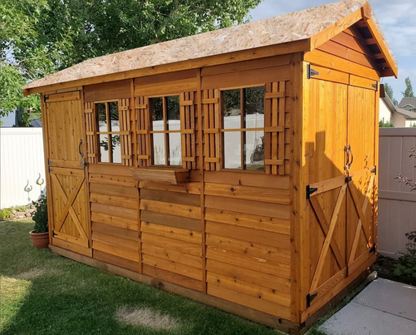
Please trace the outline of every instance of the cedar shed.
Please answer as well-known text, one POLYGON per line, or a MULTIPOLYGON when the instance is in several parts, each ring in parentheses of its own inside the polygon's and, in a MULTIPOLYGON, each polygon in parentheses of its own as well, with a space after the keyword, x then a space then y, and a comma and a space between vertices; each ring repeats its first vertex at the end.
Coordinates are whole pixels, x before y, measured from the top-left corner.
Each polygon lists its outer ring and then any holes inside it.
POLYGON ((381 77, 397 76, 397 64, 368 3, 363 0, 350 0, 91 59, 24 86, 24 94, 41 93, 51 251, 93 266, 104 267, 114 273, 173 292, 290 333, 300 333, 333 303, 341 298, 364 277, 376 257, 377 244, 378 126, 379 81, 381 77))

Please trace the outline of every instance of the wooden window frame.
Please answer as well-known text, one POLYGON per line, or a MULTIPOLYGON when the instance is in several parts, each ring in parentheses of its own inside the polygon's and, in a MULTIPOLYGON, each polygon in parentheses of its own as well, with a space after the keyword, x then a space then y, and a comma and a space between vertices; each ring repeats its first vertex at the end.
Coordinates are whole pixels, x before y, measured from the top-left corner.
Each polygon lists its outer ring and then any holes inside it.
POLYGON ((122 144, 121 144, 123 131, 122 132, 120 128, 119 132, 109 131, 110 123, 108 123, 109 119, 109 106, 108 104, 112 102, 116 102, 118 111, 119 123, 120 121, 120 99, 110 99, 112 100, 95 101, 93 102, 94 118, 96 125, 96 130, 94 134, 97 140, 96 146, 97 145, 96 151, 97 153, 97 164, 111 164, 122 165, 122 158, 120 163, 112 162, 113 158, 113 152, 112 145, 110 151, 110 145, 108 150, 109 154, 109 162, 102 162, 101 160, 100 139, 100 135, 108 135, 108 143, 112 143, 112 135, 119 135, 120 139, 120 149, 122 144), (103 132, 99 131, 98 116, 96 105, 104 102, 106 109, 107 131, 103 132))
POLYGON ((181 169, 183 164, 183 160, 184 154, 182 148, 182 136, 180 136, 181 160, 181 165, 170 165, 169 162, 170 155, 169 140, 169 134, 174 133, 182 134, 183 122, 184 122, 182 114, 180 111, 181 107, 180 102, 180 93, 176 94, 156 95, 148 96, 147 99, 149 106, 148 112, 149 114, 149 132, 150 154, 151 163, 150 167, 155 167, 160 168, 162 167, 176 169, 181 169), (178 97, 179 116, 180 124, 180 129, 176 130, 168 130, 167 107, 166 99, 169 97, 178 97), (155 98, 162 98, 163 118, 164 130, 153 130, 152 112, 150 108, 150 100, 155 98), (154 156, 153 135, 155 134, 164 134, 165 158, 165 165, 154 165, 154 156))
POLYGON ((266 97, 266 84, 257 84, 259 85, 254 85, 229 88, 220 88, 220 98, 219 102, 220 108, 220 117, 221 123, 219 131, 222 144, 221 145, 222 150, 221 151, 221 170, 228 171, 233 171, 255 173, 265 173, 265 158, 263 155, 263 170, 247 170, 246 168, 244 150, 245 152, 245 144, 246 142, 245 133, 251 131, 263 131, 263 134, 265 134, 265 122, 266 116, 264 116, 264 122, 263 127, 250 128, 246 128, 245 109, 244 90, 250 88, 254 88, 263 87, 264 89, 263 105, 264 115, 266 114, 266 97), (223 119, 224 117, 224 109, 223 92, 231 90, 240 90, 240 126, 244 126, 242 128, 238 128, 224 129, 223 119), (225 147, 224 134, 232 132, 240 132, 240 137, 241 145, 240 149, 241 161, 241 169, 233 168, 225 168, 225 147))

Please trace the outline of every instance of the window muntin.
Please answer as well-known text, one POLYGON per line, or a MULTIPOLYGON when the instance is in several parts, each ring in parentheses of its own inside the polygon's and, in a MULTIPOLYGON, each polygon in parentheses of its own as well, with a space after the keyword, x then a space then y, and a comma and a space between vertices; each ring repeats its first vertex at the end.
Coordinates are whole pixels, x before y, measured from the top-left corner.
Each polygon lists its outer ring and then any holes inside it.
POLYGON ((118 101, 109 101, 107 102, 103 102, 95 103, 97 130, 96 135, 98 138, 99 153, 98 162, 107 163, 121 163, 121 152, 120 131, 119 118, 118 101))
POLYGON ((229 90, 225 90, 221 92, 223 126, 221 130, 223 134, 223 165, 224 169, 252 170, 264 171, 264 106, 265 86, 253 87, 229 90))
POLYGON ((149 106, 151 118, 151 128, 150 132, 152 147, 152 165, 178 166, 182 166, 181 137, 181 122, 180 115, 179 96, 167 96, 165 97, 161 97, 149 98, 149 106))

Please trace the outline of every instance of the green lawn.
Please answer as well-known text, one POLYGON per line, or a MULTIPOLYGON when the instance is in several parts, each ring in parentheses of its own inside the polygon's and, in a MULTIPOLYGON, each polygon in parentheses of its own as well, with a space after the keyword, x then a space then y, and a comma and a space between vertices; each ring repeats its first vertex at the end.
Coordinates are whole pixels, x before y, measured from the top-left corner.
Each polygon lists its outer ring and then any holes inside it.
POLYGON ((2 335, 11 334, 101 334, 211 334, 276 334, 275 330, 256 324, 207 306, 192 301, 106 272, 102 270, 87 266, 54 254, 48 250, 36 250, 32 245, 28 233, 34 225, 31 221, 0 222, 0 231, 1 316, 0 331, 2 335), (126 325, 117 320, 116 316, 126 312, 142 310, 143 319, 148 318, 150 324, 158 322, 163 325, 163 316, 172 330, 157 330, 144 326, 136 326, 126 325), (152 321, 155 314, 157 321, 152 321))

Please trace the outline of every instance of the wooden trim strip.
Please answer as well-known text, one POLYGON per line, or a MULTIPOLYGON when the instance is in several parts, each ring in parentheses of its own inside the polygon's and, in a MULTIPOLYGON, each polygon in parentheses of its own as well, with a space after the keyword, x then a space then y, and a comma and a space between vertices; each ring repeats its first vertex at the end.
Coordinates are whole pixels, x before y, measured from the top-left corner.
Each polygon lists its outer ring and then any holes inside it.
POLYGON ((285 91, 281 91, 279 92, 266 92, 264 98, 266 99, 283 98, 285 97, 285 91))

